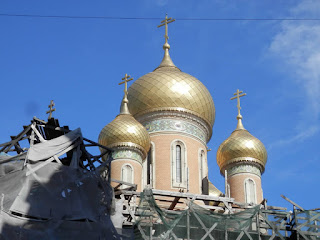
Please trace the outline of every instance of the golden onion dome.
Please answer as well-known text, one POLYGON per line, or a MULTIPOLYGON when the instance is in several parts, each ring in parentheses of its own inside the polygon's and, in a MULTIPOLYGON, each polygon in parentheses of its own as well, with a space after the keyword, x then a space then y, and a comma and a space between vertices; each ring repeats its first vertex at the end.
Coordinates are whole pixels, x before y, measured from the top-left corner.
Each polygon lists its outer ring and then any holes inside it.
POLYGON ((108 124, 101 130, 98 141, 100 144, 110 148, 119 147, 134 147, 140 150, 143 154, 143 158, 145 158, 150 148, 150 139, 149 134, 142 124, 139 123, 130 113, 127 106, 128 101, 125 96, 122 102, 120 113, 113 121, 108 124))
POLYGON ((264 169, 267 159, 267 152, 264 146, 260 140, 253 136, 246 130, 235 130, 220 146, 217 152, 217 161, 219 166, 221 170, 225 169, 227 165, 229 165, 233 163, 240 162, 248 161, 257 163, 264 169))
POLYGON ((220 168, 221 173, 223 174, 226 167, 239 162, 249 162, 258 164, 260 167, 262 172, 264 171, 267 160, 267 152, 262 142, 258 139, 249 133, 243 126, 241 121, 242 117, 239 113, 238 117, 238 124, 236 130, 232 132, 232 133, 219 147, 217 153, 217 162, 220 168))
POLYGON ((207 88, 196 78, 188 74, 183 72, 173 64, 169 54, 170 45, 166 42, 163 47, 165 51, 163 59, 158 68, 136 80, 130 87, 128 91, 128 98, 130 102, 129 109, 133 116, 137 117, 151 112, 162 111, 176 111, 190 113, 204 120, 208 126, 210 133, 208 137, 208 141, 210 138, 212 133, 211 133, 215 118, 215 108, 213 100, 207 88))
POLYGON ((220 168, 220 172, 224 175, 226 168, 233 165, 237 163, 243 162, 248 163, 257 164, 262 172, 264 172, 265 167, 267 159, 267 152, 262 142, 258 139, 252 135, 243 127, 242 120, 242 116, 240 112, 240 97, 247 95, 244 93, 238 89, 236 93, 234 93, 235 96, 230 100, 237 99, 237 104, 238 112, 237 119, 238 121, 236 130, 232 132, 229 138, 226 139, 219 147, 217 153, 217 162, 220 168))

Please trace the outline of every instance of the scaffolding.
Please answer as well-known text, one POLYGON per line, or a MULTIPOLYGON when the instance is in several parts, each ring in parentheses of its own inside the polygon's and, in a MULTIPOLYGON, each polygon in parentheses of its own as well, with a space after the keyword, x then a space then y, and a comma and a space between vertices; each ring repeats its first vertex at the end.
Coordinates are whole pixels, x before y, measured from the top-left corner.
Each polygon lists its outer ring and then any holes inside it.
POLYGON ((257 205, 246 204, 237 202, 232 198, 218 197, 211 196, 177 192, 164 191, 153 189, 146 189, 142 192, 118 190, 118 196, 122 195, 126 199, 124 205, 125 206, 123 213, 126 218, 124 222, 124 227, 128 227, 132 226, 134 230, 134 239, 202 239, 221 240, 234 239, 239 240, 244 239, 257 240, 288 239, 313 240, 320 239, 319 225, 320 217, 319 209, 309 210, 305 210, 289 199, 283 196, 287 200, 293 204, 293 211, 289 211, 282 207, 268 206, 266 200, 257 205), (140 198, 139 205, 136 199, 140 198))
MULTIPOLYGON (((112 151, 104 146, 83 137, 79 138, 63 151, 53 155, 42 161, 30 162, 30 149, 39 144, 56 139, 72 132, 67 126, 60 127, 58 120, 51 117, 47 122, 33 117, 31 124, 24 126, 22 131, 16 136, 11 136, 11 141, 0 144, 0 238, 6 236, 2 239, 28 239, 28 236, 48 236, 40 234, 47 233, 51 236, 62 236, 76 232, 77 239, 97 236, 101 239, 186 239, 237 240, 246 239, 253 240, 292 239, 305 240, 309 239, 313 240, 320 239, 320 209, 307 210, 284 196, 281 196, 293 205, 292 211, 282 207, 268 206, 266 199, 257 205, 236 202, 233 198, 187 193, 182 191, 176 192, 147 188, 142 192, 137 192, 137 185, 110 178, 110 170, 112 158, 112 151), (77 202, 85 199, 87 195, 97 194, 99 201, 92 201, 92 209, 97 208, 97 214, 82 214, 81 211, 74 215, 66 215, 57 219, 57 213, 51 211, 49 216, 36 214, 37 208, 25 212, 15 211, 8 197, 11 193, 6 190, 9 182, 28 173, 38 185, 37 189, 47 189, 46 182, 40 181, 37 177, 45 177, 38 172, 50 166, 62 166, 68 173, 79 171, 82 180, 94 181, 92 187, 87 188, 91 193, 80 194, 82 190, 79 183, 70 190, 81 191, 77 202), (87 149, 91 147, 103 149, 103 154, 93 155, 87 149), (120 229, 116 227, 112 217, 120 214, 120 229), (113 225, 110 220, 108 225, 103 225, 109 221, 101 221, 110 214, 113 225), (116 183, 114 188, 110 190, 110 182, 116 183), (77 156, 76 166, 73 165, 73 159, 77 156), (9 232, 7 223, 13 223, 9 232), (78 170, 71 170, 74 166, 78 170), (15 225, 18 220, 20 225, 15 225), (102 211, 101 203, 104 207, 102 211)), ((61 197, 66 198, 69 189, 62 185, 57 188, 63 191, 58 195, 54 195, 57 203, 61 197)), ((50 196, 42 195, 47 200, 55 190, 49 190, 50 196)), ((54 203, 52 208, 59 206, 54 203)), ((36 193, 31 191, 30 196, 36 193)))

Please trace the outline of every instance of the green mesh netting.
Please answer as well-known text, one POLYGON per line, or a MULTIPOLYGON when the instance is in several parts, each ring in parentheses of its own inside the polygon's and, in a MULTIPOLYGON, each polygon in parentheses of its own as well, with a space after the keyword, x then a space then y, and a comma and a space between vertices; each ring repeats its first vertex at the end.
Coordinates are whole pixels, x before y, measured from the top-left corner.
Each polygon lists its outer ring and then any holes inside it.
POLYGON ((320 212, 318 211, 309 210, 299 211, 300 210, 296 211, 296 217, 295 221, 297 232, 304 237, 303 239, 306 237, 312 239, 320 239, 320 224, 319 226, 320 220, 320 212))
POLYGON ((153 197, 151 190, 145 190, 141 195, 141 200, 136 212, 138 219, 134 226, 135 239, 189 239, 203 239, 253 239, 251 240, 259 239, 257 229, 252 229, 255 224, 257 213, 259 212, 260 206, 259 205, 253 208, 234 214, 225 214, 215 213, 199 206, 190 201, 189 208, 183 211, 170 212, 160 209, 153 197))

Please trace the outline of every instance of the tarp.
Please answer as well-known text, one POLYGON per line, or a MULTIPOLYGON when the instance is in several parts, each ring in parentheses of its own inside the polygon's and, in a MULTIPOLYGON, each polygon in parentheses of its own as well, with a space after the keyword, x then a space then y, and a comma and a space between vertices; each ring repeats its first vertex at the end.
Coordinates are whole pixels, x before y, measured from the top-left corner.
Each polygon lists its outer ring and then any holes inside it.
POLYGON ((103 222, 83 222, 77 221, 55 220, 51 220, 43 221, 21 218, 16 217, 4 212, 0 212, 0 240, 69 240, 73 239, 82 240, 105 240, 128 239, 130 238, 123 238, 117 234, 110 219, 103 222), (6 224, 1 224, 2 221, 6 224))
POLYGON ((30 147, 27 155, 9 158, 5 157, 0 162, 0 240, 29 239, 121 239, 113 225, 108 214, 108 210, 112 196, 112 189, 107 181, 103 180, 95 171, 80 168, 78 163, 81 156, 79 144, 83 142, 80 128, 57 138, 39 143, 30 147), (67 166, 53 161, 45 161, 69 151, 73 151, 71 165, 67 166), (24 165, 25 156, 29 157, 24 165))
POLYGON ((28 154, 28 160, 35 161, 44 160, 49 158, 55 155, 59 155, 64 152, 68 151, 72 149, 80 143, 75 143, 83 138, 82 137, 82 136, 80 128, 79 128, 66 134, 56 138, 49 141, 42 142, 34 145, 29 149, 28 154))

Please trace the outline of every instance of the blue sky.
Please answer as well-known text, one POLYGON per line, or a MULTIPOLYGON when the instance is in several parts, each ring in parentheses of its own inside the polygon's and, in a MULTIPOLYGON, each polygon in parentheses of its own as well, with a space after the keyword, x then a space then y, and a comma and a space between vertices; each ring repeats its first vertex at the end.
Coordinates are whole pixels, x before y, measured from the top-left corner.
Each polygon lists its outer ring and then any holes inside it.
MULTIPOLYGON (((236 101, 228 100, 238 88, 248 94, 241 101, 244 126, 264 143, 269 154, 265 172, 262 179, 264 194, 270 205, 291 206, 279 196, 283 194, 307 209, 320 207, 318 185, 320 178, 319 152, 320 132, 319 118, 320 114, 320 21, 185 21, 180 18, 320 18, 320 1, 286 1, 213 0, 193 1, 189 0, 93 1, 30 0, 26 1, 0 0, 0 13, 13 14, 84 16, 98 16, 164 18, 166 12, 177 21, 169 25, 170 54, 175 64, 182 70, 200 79, 211 93, 216 107, 216 119, 211 140, 208 145, 213 150, 208 154, 209 178, 218 188, 224 190, 224 179, 220 176, 215 155, 218 147, 236 127, 236 101)), ((8 141, 10 136, 16 134, 35 116, 46 120, 46 109, 52 98, 55 102, 57 111, 53 114, 63 124, 74 128, 81 127, 84 136, 97 141, 100 130, 118 114, 124 88, 117 86, 126 72, 136 79, 152 70, 159 65, 163 55, 164 29, 157 29, 160 20, 122 20, 10 17, 0 16, 0 70, 2 114, 0 120, 0 142, 8 141)))

